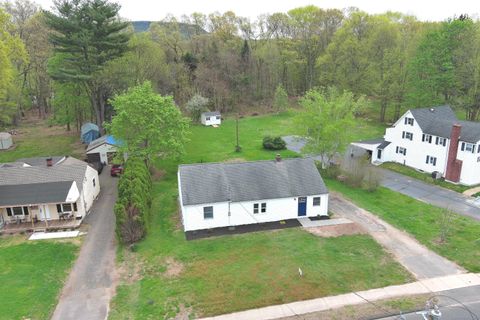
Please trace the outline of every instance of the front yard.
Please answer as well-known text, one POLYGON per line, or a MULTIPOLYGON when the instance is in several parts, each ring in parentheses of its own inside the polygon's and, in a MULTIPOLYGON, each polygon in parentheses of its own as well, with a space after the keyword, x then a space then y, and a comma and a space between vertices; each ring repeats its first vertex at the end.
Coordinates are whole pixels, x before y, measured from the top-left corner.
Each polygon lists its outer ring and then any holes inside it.
POLYGON ((54 309, 63 284, 74 261, 79 248, 77 244, 66 241, 25 242, 23 236, 9 236, 0 238, 0 298, 2 302, 0 306, 0 319, 49 319, 54 309))
MULTIPOLYGON (((163 177, 154 184, 154 201, 148 237, 134 247, 134 252, 120 249, 119 264, 125 275, 112 304, 110 319, 141 319, 173 317, 178 314, 212 315, 275 304, 403 283, 413 280, 410 274, 398 264, 370 236, 348 236, 327 239, 314 236, 298 228, 205 239, 187 242, 181 228, 177 206, 177 189, 176 176, 178 161, 159 161, 156 167, 163 171, 163 177), (302 269, 304 276, 299 277, 298 268, 302 269)), ((264 135, 280 135, 295 134, 291 119, 291 112, 278 115, 254 117, 240 119, 240 137, 241 153, 235 153, 235 120, 227 120, 218 128, 193 127, 191 137, 183 163, 199 162, 274 159, 275 152, 263 150, 260 144, 264 135)), ((376 133, 377 129, 369 130, 368 125, 359 125, 358 139, 369 138, 376 133)), ((296 156, 292 151, 280 151, 283 157, 296 156)))
POLYGON ((382 187, 373 192, 352 188, 340 182, 329 179, 324 179, 330 191, 336 191, 341 193, 359 206, 377 215, 389 223, 413 235, 418 241, 439 254, 457 263, 471 272, 480 272, 480 222, 472 219, 455 214, 447 215, 444 210, 382 187), (446 242, 440 242, 442 232, 447 232, 446 242))

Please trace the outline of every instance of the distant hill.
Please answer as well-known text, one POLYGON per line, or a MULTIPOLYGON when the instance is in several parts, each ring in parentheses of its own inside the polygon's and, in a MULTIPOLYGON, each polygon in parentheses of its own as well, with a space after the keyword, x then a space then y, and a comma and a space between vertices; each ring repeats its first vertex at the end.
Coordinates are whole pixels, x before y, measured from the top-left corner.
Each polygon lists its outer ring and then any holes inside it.
MULTIPOLYGON (((194 25, 183 23, 178 23, 179 25, 180 32, 184 38, 188 39, 192 37, 196 32, 196 28, 194 25)), ((132 21, 132 23, 135 32, 144 32, 148 31, 149 28, 151 24, 152 23, 156 21, 132 21)), ((201 32, 202 34, 207 33, 206 31, 202 29, 201 32)), ((165 22, 157 22, 164 25, 168 23, 165 22)))

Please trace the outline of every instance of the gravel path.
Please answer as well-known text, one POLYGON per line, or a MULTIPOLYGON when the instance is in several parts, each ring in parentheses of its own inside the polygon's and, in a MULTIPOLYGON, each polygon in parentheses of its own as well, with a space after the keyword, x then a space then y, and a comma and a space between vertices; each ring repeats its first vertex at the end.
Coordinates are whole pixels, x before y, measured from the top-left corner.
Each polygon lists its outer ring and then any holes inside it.
POLYGON ((52 317, 53 320, 102 320, 107 318, 110 300, 115 292, 116 281, 115 262, 116 247, 114 234, 115 226, 115 218, 113 212, 113 207, 117 194, 117 178, 110 178, 107 166, 100 177, 101 192, 90 213, 83 222, 90 225, 89 230, 78 257, 63 289, 61 297, 52 317))

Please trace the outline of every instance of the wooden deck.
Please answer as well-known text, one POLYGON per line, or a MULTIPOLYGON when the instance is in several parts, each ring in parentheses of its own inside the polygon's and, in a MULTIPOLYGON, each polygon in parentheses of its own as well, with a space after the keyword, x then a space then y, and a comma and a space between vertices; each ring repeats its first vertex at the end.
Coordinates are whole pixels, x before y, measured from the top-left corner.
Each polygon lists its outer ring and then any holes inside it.
POLYGON ((35 223, 30 222, 14 223, 16 222, 6 224, 0 228, 0 234, 11 234, 25 232, 48 231, 74 229, 79 227, 81 223, 81 220, 51 220, 46 222, 44 221, 39 221, 35 223))

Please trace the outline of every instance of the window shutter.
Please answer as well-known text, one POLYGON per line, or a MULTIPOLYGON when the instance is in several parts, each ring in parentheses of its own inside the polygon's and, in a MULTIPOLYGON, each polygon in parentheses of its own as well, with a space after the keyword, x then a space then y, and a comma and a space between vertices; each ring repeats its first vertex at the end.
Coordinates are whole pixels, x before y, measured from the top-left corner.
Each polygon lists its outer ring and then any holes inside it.
POLYGON ((443 146, 446 146, 446 140, 448 139, 444 138, 443 141, 443 146))
POLYGON ((422 142, 426 141, 425 140, 425 134, 422 134, 422 142))
POLYGON ((399 152, 399 147, 397 145, 396 150, 397 155, 399 152))
POLYGON ((406 156, 407 150, 408 149, 404 148, 404 153, 403 151, 404 156, 406 156))
POLYGON ((405 138, 405 131, 403 131, 402 134, 402 138, 405 138))
POLYGON ((429 143, 432 143, 432 136, 430 134, 429 139, 429 143))
POLYGON ((475 145, 473 145, 472 148, 472 153, 475 153, 475 145))
POLYGON ((436 157, 434 158, 433 159, 433 165, 436 166, 436 159, 437 161, 436 157))
POLYGON ((406 125, 408 121, 408 119, 406 116, 404 119, 404 124, 406 125))
POLYGON ((59 213, 63 212, 62 211, 61 204, 57 204, 56 206, 58 214, 59 213))
POLYGON ((465 144, 466 143, 462 142, 461 149, 461 151, 464 151, 465 149, 465 144))
POLYGON ((413 141, 413 133, 411 133, 410 136, 410 140, 413 141))
POLYGON ((430 163, 429 162, 429 157, 427 154, 426 159, 426 164, 430 163))
POLYGON ((439 143, 439 138, 437 135, 435 143, 437 146, 439 143))

